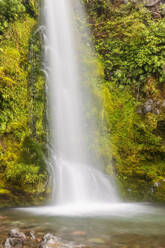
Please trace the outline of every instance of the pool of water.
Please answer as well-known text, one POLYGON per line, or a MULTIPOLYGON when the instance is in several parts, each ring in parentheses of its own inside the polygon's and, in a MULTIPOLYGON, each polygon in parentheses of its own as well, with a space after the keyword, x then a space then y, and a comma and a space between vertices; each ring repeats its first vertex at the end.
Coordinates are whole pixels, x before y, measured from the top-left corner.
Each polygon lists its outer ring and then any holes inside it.
POLYGON ((74 210, 68 207, 67 209, 50 207, 21 209, 9 209, 0 211, 0 239, 2 240, 8 231, 12 228, 19 228, 24 231, 28 230, 32 230, 41 235, 50 232, 59 237, 66 246, 67 247, 80 247, 84 247, 107 248, 165 248, 165 205, 158 206, 147 204, 120 204, 112 207, 105 206, 102 212, 92 208, 87 212, 87 208, 78 212, 78 207, 74 210))

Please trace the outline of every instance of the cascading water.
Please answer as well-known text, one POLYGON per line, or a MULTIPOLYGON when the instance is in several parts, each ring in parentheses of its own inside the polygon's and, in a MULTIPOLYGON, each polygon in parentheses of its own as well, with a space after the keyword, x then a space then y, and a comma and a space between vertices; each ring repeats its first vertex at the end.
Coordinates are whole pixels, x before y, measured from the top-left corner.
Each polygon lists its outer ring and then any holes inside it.
POLYGON ((83 114, 83 100, 81 92, 81 83, 79 69, 79 52, 76 46, 76 36, 74 32, 73 13, 72 5, 70 0, 45 0, 44 5, 44 11, 46 31, 46 35, 44 40, 45 56, 45 61, 47 74, 49 107, 50 113, 49 111, 51 142, 52 147, 51 152, 51 162, 54 167, 52 171, 54 180, 53 201, 55 205, 85 205, 110 202, 117 202, 118 198, 116 194, 113 186, 109 179, 102 171, 97 169, 91 164, 89 156, 86 150, 85 138, 85 130, 83 127, 85 120, 83 114))
MULTIPOLYGON (((29 211, 38 214, 70 216, 70 215, 93 216, 123 216, 128 217, 140 214, 141 215, 154 212, 153 208, 143 204, 126 203, 120 202, 116 193, 113 182, 107 177, 101 169, 100 162, 98 163, 93 159, 94 153, 89 154, 87 147, 86 137, 91 136, 92 130, 88 127, 89 122, 85 122, 84 113, 88 111, 85 103, 87 99, 82 89, 82 71, 80 74, 79 65, 84 65, 79 56, 80 50, 76 46, 82 38, 75 36, 74 10, 73 6, 76 2, 79 6, 80 0, 44 0, 43 12, 45 23, 38 29, 42 31, 44 42, 45 57, 44 66, 44 70, 47 80, 47 94, 49 114, 48 115, 51 139, 49 140, 50 146, 50 173, 53 179, 53 183, 52 204, 48 206, 22 209, 24 211, 29 211)), ((84 36, 88 36, 88 30, 84 36)), ((89 76, 93 78, 93 74, 89 76)))

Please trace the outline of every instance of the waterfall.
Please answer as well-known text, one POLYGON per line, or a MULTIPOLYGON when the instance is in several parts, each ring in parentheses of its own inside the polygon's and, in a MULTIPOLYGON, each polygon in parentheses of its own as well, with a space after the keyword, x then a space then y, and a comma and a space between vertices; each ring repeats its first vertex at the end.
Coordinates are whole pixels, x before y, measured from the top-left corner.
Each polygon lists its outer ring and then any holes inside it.
POLYGON ((48 116, 49 120, 51 149, 50 150, 51 158, 50 162, 53 176, 53 204, 57 206, 76 205, 85 205, 117 202, 118 198, 113 184, 108 176, 104 174, 103 170, 91 162, 92 160, 89 154, 85 138, 87 134, 85 124, 85 106, 84 102, 89 100, 84 98, 84 94, 82 94, 82 77, 80 77, 80 70, 79 66, 81 62, 80 60, 79 51, 77 44, 78 39, 75 33, 75 28, 73 15, 74 15, 73 5, 71 0, 44 0, 44 10, 45 28, 44 31, 44 48, 45 66, 44 70, 47 76, 47 94, 49 110, 48 116))

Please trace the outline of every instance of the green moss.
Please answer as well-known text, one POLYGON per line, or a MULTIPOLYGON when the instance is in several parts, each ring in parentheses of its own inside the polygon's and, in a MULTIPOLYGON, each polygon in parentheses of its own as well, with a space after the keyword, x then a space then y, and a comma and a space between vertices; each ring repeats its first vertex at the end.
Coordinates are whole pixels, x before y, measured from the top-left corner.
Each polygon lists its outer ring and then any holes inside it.
POLYGON ((40 68, 40 55, 41 47, 39 35, 35 39, 33 34, 37 24, 34 18, 24 15, 20 19, 13 23, 8 25, 8 29, 4 33, 0 41, 0 108, 1 112, 0 117, 0 176, 3 187, 0 194, 9 193, 7 198, 2 200, 0 206, 22 205, 22 200, 25 196, 24 205, 41 204, 41 200, 43 201, 46 190, 47 174, 46 166, 43 154, 46 152, 45 145, 45 137, 46 133, 45 128, 45 105, 44 82, 44 78, 40 68), (29 61, 29 53, 33 54, 33 61, 29 61), (33 38, 33 44, 30 43, 33 38))
POLYGON ((5 194, 9 195, 11 192, 9 190, 5 189, 0 189, 0 195, 4 195, 5 194))
POLYGON ((160 106, 164 99, 164 81, 165 77, 164 70, 165 52, 165 17, 155 20, 151 12, 142 6, 137 5, 132 2, 126 5, 114 5, 107 1, 102 0, 100 1, 84 1, 86 5, 91 29, 96 50, 104 68, 105 76, 100 75, 102 79, 99 84, 93 86, 93 93, 95 100, 95 104, 99 103, 98 111, 95 108, 95 116, 99 124, 98 140, 95 148, 102 158, 104 162, 105 170, 111 175, 115 173, 121 193, 125 199, 138 200, 165 201, 164 195, 165 159, 165 143, 162 126, 165 119, 165 112, 160 106), (145 113, 145 103, 148 99, 152 100, 154 108, 150 111, 145 113))

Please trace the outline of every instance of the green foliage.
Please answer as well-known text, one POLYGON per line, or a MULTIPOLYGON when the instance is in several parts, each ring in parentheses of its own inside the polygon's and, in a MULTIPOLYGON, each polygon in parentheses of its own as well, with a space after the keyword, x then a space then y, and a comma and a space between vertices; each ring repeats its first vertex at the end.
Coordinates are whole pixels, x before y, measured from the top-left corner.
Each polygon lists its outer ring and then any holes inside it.
POLYGON ((38 143, 37 143, 32 139, 29 137, 25 137, 23 144, 23 145, 20 156, 20 162, 24 163, 25 164, 35 164, 39 166, 41 172, 42 170, 42 173, 45 169, 46 163, 45 165, 45 160, 43 156, 43 149, 42 144, 38 143))
MULTIPOLYGON (((165 62, 165 18, 161 18, 155 21, 152 16, 152 13, 143 7, 132 3, 125 5, 116 6, 107 1, 89 1, 84 4, 86 4, 95 47, 103 66, 105 74, 104 79, 97 81, 97 85, 93 79, 91 91, 94 97, 94 104, 98 106, 90 110, 89 115, 96 117, 99 130, 95 135, 96 139, 93 145, 97 152, 98 157, 101 156, 105 166, 106 171, 110 174, 116 174, 119 187, 124 198, 131 199, 165 201, 165 188, 164 184, 165 176, 165 145, 163 132, 159 128, 159 122, 165 120, 165 111, 159 108, 159 113, 152 111, 147 113, 143 112, 144 102, 151 98, 154 103, 164 100, 164 90, 165 72, 164 68, 165 62), (137 113, 140 106, 142 113, 137 113)), ((103 78, 102 72, 99 77, 103 78)))
POLYGON ((165 48, 165 18, 160 19, 156 22, 152 18, 151 13, 146 9, 141 7, 140 9, 135 6, 131 3, 130 4, 121 6, 112 10, 109 7, 109 18, 105 21, 105 14, 100 17, 93 17, 93 9, 91 15, 94 23, 92 26, 93 32, 96 37, 95 42, 97 51, 103 56, 106 79, 122 85, 133 85, 133 87, 142 88, 144 85, 148 76, 152 76, 156 77, 158 82, 162 82, 165 78, 164 66, 165 54, 164 50, 165 48))
POLYGON ((41 143, 45 143, 46 133, 46 128, 47 124, 46 119, 46 110, 45 105, 46 101, 45 90, 45 78, 42 71, 41 70, 42 67, 41 62, 41 42, 40 35, 39 33, 35 33, 31 36, 30 47, 30 62, 28 66, 29 71, 28 80, 29 78, 28 90, 29 96, 28 94, 29 107, 31 115, 29 115, 29 124, 31 128, 32 133, 31 134, 33 138, 37 141, 41 143))
POLYGON ((5 31, 8 26, 8 22, 14 21, 15 20, 22 15, 25 11, 25 7, 22 2, 23 1, 17 0, 1 0, 0 3, 0 32, 1 32, 5 31))
POLYGON ((38 18, 39 12, 39 5, 38 7, 39 1, 37 0, 23 0, 24 5, 26 8, 26 10, 31 16, 36 18, 37 16, 38 18))
MULTIPOLYGON (((16 205, 20 204, 16 196, 18 192, 27 195, 26 204, 36 204, 36 199, 39 205, 39 196, 45 192, 47 179, 47 171, 44 157, 45 149, 45 118, 45 106, 44 83, 44 79, 41 71, 40 70, 40 54, 41 48, 39 36, 38 34, 36 39, 31 35, 36 27, 36 20, 24 14, 21 18, 13 23, 9 23, 8 29, 4 33, 0 43, 0 128, 0 178, 1 182, 0 189, 3 192, 8 190, 10 196, 9 198, 17 202, 16 205), (34 65, 29 64, 29 60, 30 59, 33 64, 34 65), (32 55, 29 59, 29 53, 32 55)), ((23 1, 10 1, 16 9, 16 11, 26 10, 23 7, 23 1)), ((19 17, 13 13, 10 20, 9 15, 3 16, 3 18, 7 18, 8 21, 14 20, 19 17)))
POLYGON ((36 0, 1 0, 0 3, 0 33, 2 34, 8 27, 9 23, 21 18, 22 20, 24 16, 24 14, 28 13, 29 14, 33 17, 37 17, 38 15, 38 1, 36 0))

